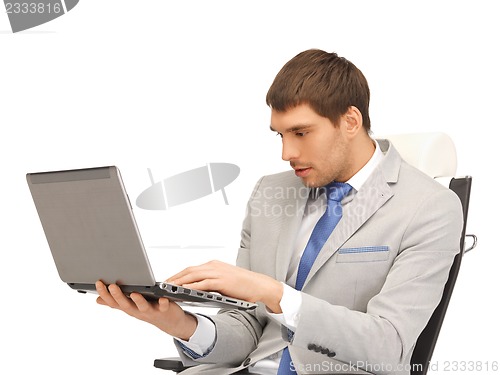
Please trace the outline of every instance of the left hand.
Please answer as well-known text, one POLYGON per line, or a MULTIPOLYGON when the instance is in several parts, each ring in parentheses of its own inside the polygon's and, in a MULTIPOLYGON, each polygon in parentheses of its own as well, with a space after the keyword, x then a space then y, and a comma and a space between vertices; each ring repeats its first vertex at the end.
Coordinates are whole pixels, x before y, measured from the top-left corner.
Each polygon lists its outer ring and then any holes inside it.
POLYGON ((276 313, 281 313, 280 303, 283 293, 283 287, 280 282, 266 275, 250 271, 246 269, 215 260, 198 266, 189 267, 177 274, 169 278, 167 282, 193 289, 197 289, 207 291, 214 291, 232 297, 252 302, 262 302, 272 311, 276 313))
POLYGON ((157 327, 170 335, 186 340, 190 338, 196 330, 197 324, 197 320, 192 315, 187 313, 177 304, 168 300, 167 298, 161 298, 156 302, 147 301, 140 293, 131 293, 129 298, 125 296, 118 285, 114 284, 107 286, 101 281, 97 281, 95 285, 99 296, 96 301, 99 305, 105 305, 115 309, 118 309, 137 319, 147 322, 157 327))

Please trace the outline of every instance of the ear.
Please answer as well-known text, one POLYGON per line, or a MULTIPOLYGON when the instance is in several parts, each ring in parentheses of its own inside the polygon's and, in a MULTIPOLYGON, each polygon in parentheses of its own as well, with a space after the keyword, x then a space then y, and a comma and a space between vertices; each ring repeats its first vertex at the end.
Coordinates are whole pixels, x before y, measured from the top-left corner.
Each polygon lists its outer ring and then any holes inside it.
POLYGON ((346 113, 343 115, 345 130, 348 136, 353 136, 357 135, 359 131, 363 130, 363 118, 361 113, 358 108, 354 106, 350 106, 346 113))

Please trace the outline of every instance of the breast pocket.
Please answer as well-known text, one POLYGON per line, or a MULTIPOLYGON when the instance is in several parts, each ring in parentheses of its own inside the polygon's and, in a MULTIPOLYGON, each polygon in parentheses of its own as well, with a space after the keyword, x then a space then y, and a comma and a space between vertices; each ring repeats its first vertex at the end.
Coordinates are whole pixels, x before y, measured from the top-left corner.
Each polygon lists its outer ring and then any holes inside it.
POLYGON ((336 260, 338 263, 369 262, 386 261, 389 257, 389 246, 366 246, 368 247, 344 248, 339 249, 336 260))

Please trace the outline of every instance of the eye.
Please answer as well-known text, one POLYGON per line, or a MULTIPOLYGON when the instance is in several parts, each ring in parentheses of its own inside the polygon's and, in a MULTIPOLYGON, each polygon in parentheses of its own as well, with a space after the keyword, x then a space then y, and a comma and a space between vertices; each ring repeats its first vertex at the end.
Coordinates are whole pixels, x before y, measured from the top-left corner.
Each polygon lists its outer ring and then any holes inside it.
POLYGON ((296 132, 295 135, 299 137, 302 137, 306 135, 308 133, 306 132, 296 132))

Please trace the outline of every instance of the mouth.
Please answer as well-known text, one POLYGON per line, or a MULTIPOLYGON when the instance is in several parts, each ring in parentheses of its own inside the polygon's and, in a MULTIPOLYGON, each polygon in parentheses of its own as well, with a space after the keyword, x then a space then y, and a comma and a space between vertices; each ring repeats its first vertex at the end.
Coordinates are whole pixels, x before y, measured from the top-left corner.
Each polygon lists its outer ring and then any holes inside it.
POLYGON ((295 173, 297 177, 303 178, 307 177, 312 169, 311 167, 302 168, 298 168, 294 167, 295 173))

